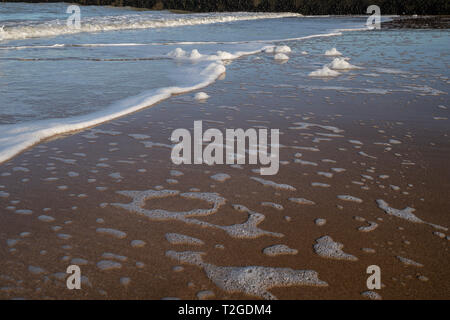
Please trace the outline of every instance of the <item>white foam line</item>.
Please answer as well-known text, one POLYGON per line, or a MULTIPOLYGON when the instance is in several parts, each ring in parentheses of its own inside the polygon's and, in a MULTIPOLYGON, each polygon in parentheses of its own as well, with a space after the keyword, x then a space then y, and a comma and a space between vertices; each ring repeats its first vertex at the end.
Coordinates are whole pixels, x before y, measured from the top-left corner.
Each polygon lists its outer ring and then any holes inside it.
POLYGON ((117 102, 105 109, 91 114, 65 119, 53 119, 38 121, 34 122, 0 126, 0 163, 8 160, 24 150, 34 145, 47 138, 60 134, 83 129, 97 125, 104 122, 112 120, 137 111, 155 104, 171 97, 172 95, 185 93, 203 88, 211 84, 222 74, 227 70, 221 61, 217 61, 212 63, 199 74, 204 78, 199 82, 191 86, 181 87, 169 87, 151 90, 136 96, 127 98, 117 102))
MULTIPOLYGON (((0 126, 0 163, 7 161, 24 150, 46 139, 56 135, 80 130, 100 124, 126 115, 148 107, 167 99, 176 94, 182 94, 204 88, 213 83, 221 74, 225 73, 226 69, 220 56, 211 56, 200 59, 210 60, 217 59, 217 61, 210 64, 200 75, 205 77, 201 82, 189 87, 169 87, 151 90, 143 93, 137 96, 130 97, 115 103, 103 110, 91 114, 65 119, 53 119, 38 121, 34 122, 0 126)), ((296 38, 272 40, 274 42, 295 41, 320 37, 325 37, 341 35, 341 33, 331 33, 327 34, 312 35, 296 38)), ((238 52, 227 56, 236 59, 246 55, 258 54, 267 48, 267 46, 251 52, 238 52)), ((258 39, 257 43, 265 43, 268 41, 259 41, 258 39)), ((54 45, 50 47, 59 47, 59 45, 54 45)))
POLYGON ((200 14, 194 15, 180 15, 180 17, 160 18, 152 16, 138 15, 130 15, 109 17, 111 16, 84 18, 80 29, 69 27, 56 21, 46 21, 43 23, 26 26, 12 27, 7 29, 2 32, 2 36, 3 40, 9 40, 57 36, 67 34, 89 33, 111 31, 149 29, 204 25, 233 22, 240 21, 246 21, 266 19, 276 19, 294 17, 302 17, 302 15, 293 13, 240 13, 221 13, 210 16, 200 14))
POLYGON ((0 47, 0 50, 11 50, 34 49, 58 49, 70 47, 117 47, 140 46, 167 46, 174 45, 172 46, 183 45, 209 45, 218 44, 233 45, 238 44, 261 43, 267 43, 288 42, 306 40, 315 38, 339 36, 342 35, 342 32, 334 32, 330 33, 311 35, 301 37, 280 39, 264 40, 233 41, 193 41, 171 42, 149 43, 99 43, 77 44, 57 44, 45 46, 41 45, 19 46, 14 46, 8 47, 6 46, 0 47))

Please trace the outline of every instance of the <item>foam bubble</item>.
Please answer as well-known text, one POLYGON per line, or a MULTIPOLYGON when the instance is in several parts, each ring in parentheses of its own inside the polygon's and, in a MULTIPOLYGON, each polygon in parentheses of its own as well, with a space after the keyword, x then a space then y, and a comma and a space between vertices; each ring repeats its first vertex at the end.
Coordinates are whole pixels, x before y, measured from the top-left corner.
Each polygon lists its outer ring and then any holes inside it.
POLYGON ((101 259, 114 260, 115 260, 123 262, 127 261, 129 259, 125 256, 124 256, 112 253, 106 252, 107 253, 103 253, 101 257, 103 258, 101 259))
POLYGON ((302 198, 289 198, 289 201, 293 202, 297 204, 306 205, 315 205, 315 201, 314 203, 313 201, 302 198))
POLYGON ((9 197, 10 194, 6 192, 2 191, 0 191, 0 198, 5 198, 9 197))
POLYGON ((200 92, 196 94, 195 93, 194 99, 198 101, 202 101, 206 100, 211 97, 210 96, 204 92, 200 92))
POLYGON ((317 167, 319 165, 315 162, 313 162, 300 159, 295 159, 294 162, 302 165, 309 166, 313 166, 317 167))
POLYGON ((171 170, 170 173, 171 176, 175 177, 179 177, 184 175, 184 173, 180 171, 175 170, 171 170))
POLYGON ((19 210, 15 210, 15 214, 24 215, 30 215, 34 212, 32 210, 26 209, 17 209, 19 210))
POLYGON ((134 240, 132 241, 131 242, 131 246, 134 248, 141 248, 145 246, 146 244, 146 242, 142 240, 134 240))
POLYGON ((71 260, 71 264, 80 266, 85 265, 89 264, 88 263, 88 260, 80 258, 74 258, 71 260))
POLYGON ((216 297, 215 296, 214 292, 210 291, 199 291, 196 295, 199 300, 204 300, 212 298, 216 297))
POLYGON ((225 204, 226 200, 222 197, 215 193, 198 193, 196 192, 180 194, 179 191, 173 190, 149 190, 145 191, 120 191, 116 193, 132 198, 132 202, 128 204, 116 203, 110 204, 116 207, 122 208, 131 212, 139 214, 153 220, 164 220, 177 219, 181 220, 187 217, 198 216, 203 216, 210 215, 218 211, 219 208, 225 204), (213 205, 213 208, 207 209, 195 209, 184 212, 174 212, 161 209, 149 210, 144 208, 146 200, 170 197, 176 196, 178 195, 187 199, 201 200, 213 205))
POLYGON ((343 244, 336 242, 329 236, 324 236, 316 240, 316 244, 314 245, 314 249, 317 254, 322 257, 331 259, 342 260, 357 261, 358 258, 350 254, 343 252, 342 249, 344 246, 343 244))
POLYGON ((408 207, 402 210, 397 209, 390 207, 388 203, 383 200, 380 199, 376 201, 378 205, 378 207, 384 211, 389 215, 391 215, 411 222, 418 223, 423 223, 425 222, 413 214, 413 212, 417 211, 413 208, 408 207))
POLYGON ((338 195, 337 198, 344 201, 356 202, 357 203, 361 203, 364 201, 361 199, 353 196, 347 195, 338 195))
POLYGON ((318 175, 323 176, 327 178, 332 178, 333 176, 333 174, 328 172, 317 172, 318 175))
POLYGON ((173 233, 169 233, 165 235, 167 241, 170 243, 174 245, 203 245, 204 243, 202 240, 192 237, 185 235, 173 233))
POLYGON ((38 275, 42 274, 46 272, 43 268, 37 266, 29 265, 28 267, 28 271, 33 274, 38 275))
POLYGON ((322 226, 326 224, 327 220, 325 219, 319 218, 315 220, 315 224, 318 226, 322 226))
POLYGON ((336 49, 337 48, 333 48, 329 50, 327 50, 325 51, 325 55, 328 56, 340 56, 343 54, 336 49))
POLYGON ((122 268, 122 264, 118 262, 106 260, 103 260, 97 263, 97 267, 102 271, 116 270, 122 268))
POLYGON ((313 183, 312 181, 311 186, 315 187, 328 188, 331 186, 329 184, 314 182, 313 183))
POLYGON ((289 58, 286 54, 282 53, 279 53, 274 56, 274 60, 282 61, 286 61, 290 59, 289 58))
POLYGON ((423 267, 423 265, 410 259, 399 256, 396 258, 404 264, 408 266, 421 267, 423 267))
POLYGON ((120 278, 120 284, 124 286, 128 286, 131 282, 131 279, 128 277, 124 277, 120 278))
POLYGON ((7 242, 8 247, 13 247, 18 243, 19 243, 20 240, 16 239, 8 239, 7 242))
POLYGON ((362 292, 361 295, 362 296, 371 300, 382 300, 382 297, 377 293, 373 291, 364 291, 366 292, 362 292))
POLYGON ((340 73, 336 71, 331 69, 327 66, 323 66, 322 68, 309 73, 309 76, 312 77, 335 77, 340 75, 340 73))
POLYGON ((267 207, 271 207, 275 209, 280 211, 285 209, 284 208, 281 204, 274 203, 272 202, 262 202, 261 205, 267 207))
POLYGON ((251 177, 250 179, 254 180, 266 186, 272 187, 276 189, 292 191, 296 191, 296 188, 292 186, 285 184, 279 184, 275 182, 256 177, 251 177))
POLYGON ((369 225, 370 226, 363 226, 357 229, 360 231, 363 232, 370 232, 375 230, 378 226, 378 224, 374 222, 368 221, 369 225))
POLYGON ((336 58, 328 65, 331 69, 338 70, 343 70, 360 69, 360 67, 355 66, 347 62, 345 58, 336 58))
POLYGON ((285 245, 272 245, 274 246, 267 247, 263 249, 263 253, 266 255, 273 257, 281 255, 296 255, 298 252, 298 250, 294 249, 292 249, 289 247, 285 245))
POLYGON ((128 235, 124 232, 119 230, 108 228, 97 228, 96 231, 97 233, 114 237, 119 239, 123 239, 128 235))
POLYGON ((39 220, 43 222, 52 222, 56 220, 53 217, 45 215, 42 215, 38 217, 39 220))
POLYGON ((244 206, 240 205, 233 205, 234 209, 239 211, 248 213, 248 220, 241 224, 237 224, 229 226, 220 226, 210 225, 223 230, 227 232, 231 237, 238 238, 246 239, 257 238, 264 235, 276 237, 283 237, 283 235, 279 233, 276 233, 263 230, 257 227, 259 224, 265 220, 265 215, 252 211, 244 206))
POLYGON ((291 48, 289 46, 283 45, 285 46, 279 46, 275 47, 274 52, 277 53, 288 53, 292 52, 291 48))
POLYGON ((312 127, 317 127, 325 130, 330 131, 337 134, 337 133, 341 133, 345 131, 343 130, 333 126, 323 125, 314 123, 300 122, 295 122, 294 125, 298 126, 294 128, 289 128, 292 129, 301 130, 305 129, 309 129, 312 127))
POLYGON ((231 176, 227 174, 221 173, 217 173, 219 174, 216 174, 210 177, 212 179, 219 182, 223 182, 231 178, 231 176))
POLYGON ((326 282, 319 280, 317 272, 310 270, 295 270, 288 268, 273 268, 257 266, 237 267, 222 267, 204 262, 202 256, 206 253, 200 252, 183 252, 167 251, 166 256, 183 263, 196 265, 204 270, 209 279, 224 291, 232 293, 239 292, 266 299, 276 299, 278 298, 267 290, 275 287, 298 286, 313 286, 324 287, 329 285, 326 282))

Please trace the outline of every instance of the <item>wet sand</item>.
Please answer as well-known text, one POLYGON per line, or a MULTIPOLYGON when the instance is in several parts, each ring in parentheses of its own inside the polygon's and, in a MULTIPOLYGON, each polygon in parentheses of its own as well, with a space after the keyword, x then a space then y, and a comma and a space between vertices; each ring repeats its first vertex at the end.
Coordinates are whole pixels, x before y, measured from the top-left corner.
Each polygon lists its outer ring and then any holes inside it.
MULTIPOLYGON (((53 299, 159 299, 168 298, 195 299, 202 297, 221 299, 366 299, 367 266, 377 265, 381 267, 382 290, 373 290, 384 299, 448 299, 450 290, 449 251, 450 201, 448 195, 450 176, 448 165, 450 146, 448 120, 435 120, 429 112, 425 118, 423 106, 446 105, 446 96, 416 96, 412 94, 369 95, 330 91, 318 93, 287 86, 268 86, 256 79, 248 81, 245 72, 237 72, 238 65, 230 65, 226 78, 203 90, 212 97, 203 103, 193 100, 194 93, 175 97, 145 110, 66 137, 61 137, 39 144, 0 166, 0 298, 53 299), (169 139, 173 129, 184 128, 192 129, 194 120, 203 120, 203 128, 280 128, 281 166, 278 175, 262 177, 253 171, 260 166, 241 167, 194 165, 174 166, 170 159, 169 139), (64 272, 71 263, 79 265, 84 277, 81 291, 66 290, 64 272), (384 200, 391 209, 416 208, 413 214, 427 223, 416 223, 386 213, 376 200, 384 200), (122 206, 134 200, 120 191, 153 191, 154 195, 134 211, 122 206), (284 269, 228 269, 223 267, 246 267, 250 266, 316 271, 317 280, 309 283, 298 273, 296 278, 284 269), (177 213, 200 209, 182 219, 157 217, 157 208, 177 213), (294 250, 285 255, 266 255, 263 250, 274 245, 284 245, 294 250), (255 177, 294 187, 295 191, 266 186, 250 178, 255 177), (326 236, 344 246, 331 251, 317 245, 326 236), (211 195, 217 193, 215 204, 185 193, 211 195), (199 240, 171 241, 169 234, 185 235, 199 240), (232 178, 222 182, 212 180, 211 175, 226 173, 232 178), (403 258, 413 260, 417 265, 406 265, 403 258), (304 128, 299 122, 320 125, 304 128), (184 260, 176 255, 185 251, 184 260), (203 252, 201 259, 192 252, 203 252), (310 200, 306 204, 292 199, 310 200), (320 126, 337 127, 335 131, 320 126), (163 190, 172 190, 172 194, 164 194, 163 190)), ((448 112, 436 109, 436 114, 448 112)))

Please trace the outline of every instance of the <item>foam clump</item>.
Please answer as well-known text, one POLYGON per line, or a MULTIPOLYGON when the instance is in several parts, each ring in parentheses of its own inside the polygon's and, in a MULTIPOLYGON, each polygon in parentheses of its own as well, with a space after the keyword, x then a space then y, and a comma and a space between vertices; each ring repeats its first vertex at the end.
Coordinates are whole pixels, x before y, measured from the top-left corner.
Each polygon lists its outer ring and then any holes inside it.
POLYGON ((217 56, 220 60, 233 60, 237 58, 237 56, 228 52, 224 51, 217 51, 216 57, 217 56))
POLYGON ((353 196, 347 195, 338 195, 337 198, 344 201, 354 202, 358 203, 362 203, 364 201, 361 199, 353 196))
POLYGON ((347 62, 345 58, 336 58, 328 65, 331 69, 338 70, 343 70, 360 69, 360 67, 355 66, 347 62))
POLYGON ((168 56, 175 59, 200 59, 203 55, 199 53, 200 52, 196 49, 192 50, 190 54, 184 50, 180 48, 177 48, 167 54, 167 56, 168 56))
POLYGON ((38 275, 45 273, 45 270, 40 267, 36 266, 29 265, 31 266, 28 267, 28 271, 33 274, 38 275))
POLYGON ((185 220, 186 217, 191 216, 204 216, 216 213, 223 204, 224 206, 226 199, 215 193, 200 193, 196 192, 179 194, 181 193, 176 190, 148 190, 144 191, 120 191, 116 193, 132 198, 132 202, 128 204, 116 203, 110 204, 112 205, 126 210, 130 212, 145 216, 152 220, 169 220, 173 219, 178 220, 185 220), (159 209, 149 210, 144 208, 147 200, 164 198, 176 196, 178 195, 186 199, 201 200, 213 205, 213 208, 205 209, 201 209, 199 208, 184 212, 176 212, 159 209))
POLYGON ((210 177, 212 179, 219 182, 223 182, 231 178, 231 176, 227 174, 221 173, 217 174, 216 174, 210 177))
POLYGON ((32 210, 26 209, 17 209, 19 210, 15 210, 15 214, 24 215, 30 215, 34 212, 32 210))
POLYGON ((309 73, 309 76, 312 77, 335 77, 340 75, 340 73, 336 71, 331 69, 327 66, 323 66, 322 68, 309 73))
POLYGON ((377 293, 373 291, 364 291, 366 292, 362 292, 361 295, 362 296, 371 300, 382 300, 382 296, 377 293))
POLYGON ((151 220, 161 221, 166 220, 178 220, 192 225, 196 225, 224 230, 230 236, 234 238, 255 238, 266 235, 277 237, 282 237, 282 234, 265 231, 257 227, 266 218, 261 213, 254 212, 243 206, 235 205, 234 208, 241 212, 246 212, 248 215, 248 220, 241 224, 236 224, 228 226, 222 226, 199 220, 193 218, 199 216, 206 216, 214 214, 226 203, 226 199, 215 193, 203 193, 195 192, 179 194, 179 191, 169 190, 149 190, 145 191, 121 191, 117 193, 133 198, 132 203, 126 204, 115 203, 111 205, 122 208, 134 213, 145 216, 151 220), (204 209, 199 208, 184 212, 174 212, 161 209, 148 210, 144 208, 146 200, 154 198, 162 198, 175 196, 179 195, 185 199, 200 200, 214 206, 213 207, 204 209))
POLYGON ((411 222, 418 223, 423 223, 425 222, 413 214, 413 212, 417 211, 413 208, 408 207, 402 210, 396 209, 389 206, 389 204, 385 201, 380 199, 376 201, 378 205, 379 208, 383 210, 386 214, 394 216, 411 222))
POLYGON ((118 262, 106 260, 103 260, 97 263, 97 267, 102 271, 106 271, 120 269, 122 268, 122 264, 118 262))
POLYGON ((281 46, 271 46, 264 49, 264 52, 269 53, 284 53, 282 54, 290 53, 292 52, 291 48, 285 45, 281 46))
POLYGON ((8 247, 13 247, 18 243, 19 243, 20 240, 16 239, 8 239, 7 242, 8 247))
POLYGON ((6 192, 2 191, 0 191, 0 198, 5 198, 9 197, 10 194, 6 192))
POLYGON ((122 277, 121 279, 120 277, 120 281, 119 279, 121 285, 126 286, 127 286, 131 283, 131 279, 128 277, 122 277))
POLYGON ((274 203, 272 202, 262 202, 261 205, 267 207, 271 207, 275 209, 280 211, 285 209, 284 208, 281 204, 274 203))
POLYGON ((378 226, 378 224, 374 222, 368 221, 369 225, 370 226, 364 226, 357 229, 361 232, 370 232, 375 230, 378 226))
POLYGON ((314 249, 317 254, 322 257, 331 259, 342 260, 357 261, 358 258, 350 254, 343 252, 342 249, 344 246, 343 244, 336 242, 329 236, 324 236, 316 240, 316 244, 314 245, 314 249))
POLYGON ((315 220, 315 224, 318 226, 322 226, 326 224, 327 220, 325 219, 319 218, 315 220))
POLYGON ((281 61, 285 61, 289 60, 289 58, 286 54, 282 53, 277 53, 274 57, 275 60, 281 61))
POLYGON ((134 240, 132 241, 131 242, 131 246, 134 248, 141 248, 145 246, 146 244, 146 242, 142 240, 134 240))
POLYGON ((89 263, 88 260, 81 258, 74 258, 71 260, 71 264, 80 266, 83 265, 87 265, 89 263))
POLYGON ((125 256, 124 256, 112 253, 106 252, 101 255, 102 259, 113 260, 115 260, 123 262, 127 261, 129 259, 125 256))
POLYGON ((301 285, 302 286, 313 286, 324 287, 329 285, 327 283, 319 279, 316 271, 308 270, 295 270, 288 268, 274 268, 258 266, 234 267, 224 267, 218 266, 204 262, 202 257, 204 252, 183 252, 167 251, 166 256, 183 263, 193 264, 203 269, 210 280, 223 290, 230 293, 242 293, 266 299, 276 299, 278 298, 267 290, 276 287, 285 287, 301 285))
POLYGON ((333 48, 329 50, 327 50, 325 51, 325 55, 328 56, 340 56, 343 54, 336 49, 337 48, 333 48))
POLYGON ((276 189, 292 191, 296 191, 296 188, 292 186, 285 184, 279 184, 272 181, 256 177, 251 177, 250 179, 254 180, 266 186, 272 187, 276 189))
POLYGON ((294 249, 292 249, 289 247, 285 245, 272 245, 274 246, 267 247, 263 249, 263 252, 265 255, 273 257, 281 255, 296 255, 298 252, 298 250, 294 249))
POLYGON ((289 198, 289 202, 290 201, 297 204, 306 205, 315 205, 315 202, 312 201, 307 199, 301 198, 289 198))
POLYGON ((198 101, 202 101, 206 100, 211 97, 210 96, 204 92, 200 92, 195 94, 194 99, 198 101))
POLYGON ((408 266, 423 267, 423 265, 422 264, 407 258, 406 258, 400 256, 396 256, 398 257, 396 258, 404 264, 408 266))
POLYGON ((55 221, 55 218, 54 218, 50 216, 44 215, 42 215, 38 217, 39 220, 43 222, 51 222, 55 221))
POLYGON ((100 234, 107 235, 120 239, 122 239, 126 237, 128 235, 124 232, 119 230, 108 228, 98 228, 97 227, 96 232, 100 234))
POLYGON ((281 46, 277 46, 275 49, 275 53, 288 53, 292 52, 291 48, 288 46, 285 45, 281 46))
POLYGON ((183 176, 184 174, 183 172, 176 170, 171 170, 170 173, 171 176, 178 177, 183 176))
MULTIPOLYGON (((303 130, 307 130, 313 127, 317 127, 322 129, 325 130, 330 131, 337 134, 338 133, 342 133, 345 131, 343 130, 333 126, 319 124, 315 123, 303 122, 295 122, 294 125, 298 126, 296 127, 292 127, 289 129, 303 130)), ((315 149, 312 149, 308 151, 312 151, 315 149)), ((306 150, 306 148, 304 148, 302 149, 306 150)))
POLYGON ((244 212, 248 213, 248 220, 241 224, 236 224, 228 226, 214 226, 227 232, 231 237, 236 238, 246 239, 257 238, 264 235, 276 237, 283 237, 283 235, 279 233, 275 233, 263 230, 258 227, 261 222, 265 220, 265 215, 252 211, 244 206, 240 205, 233 205, 234 209, 240 212, 244 212))
POLYGON ((134 139, 139 140, 145 140, 150 138, 150 136, 143 134, 129 134, 127 135, 134 139))
POLYGON ((167 241, 170 243, 174 245, 203 245, 204 243, 202 240, 192 237, 180 234, 174 233, 169 233, 165 235, 167 241))
POLYGON ((199 291, 196 295, 199 300, 204 300, 209 299, 215 297, 215 296, 214 292, 207 290, 209 291, 204 290, 206 291, 199 291))

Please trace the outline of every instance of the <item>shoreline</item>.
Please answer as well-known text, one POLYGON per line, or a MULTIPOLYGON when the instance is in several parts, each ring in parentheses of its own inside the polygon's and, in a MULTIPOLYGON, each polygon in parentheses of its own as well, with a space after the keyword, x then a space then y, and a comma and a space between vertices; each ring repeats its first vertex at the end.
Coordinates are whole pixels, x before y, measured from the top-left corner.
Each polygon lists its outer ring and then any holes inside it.
MULTIPOLYGON (((229 66, 227 77, 204 89, 212 97, 206 102, 200 103, 185 95, 174 96, 154 106, 64 138, 39 144, 0 166, 1 184, 0 191, 10 195, 0 198, 3 222, 0 226, 0 241, 8 244, 0 247, 0 270, 10 280, 2 280, 1 298, 25 297, 31 299, 158 299, 167 298, 198 299, 202 291, 211 291, 214 299, 258 299, 262 296, 246 294, 242 289, 226 290, 217 285, 216 274, 228 270, 220 268, 257 266, 317 271, 319 279, 328 283, 327 287, 294 285, 270 287, 269 292, 279 299, 365 299, 366 267, 375 263, 382 268, 384 287, 378 293, 385 299, 437 299, 448 296, 450 274, 447 267, 448 239, 442 239, 433 232, 449 233, 424 224, 413 223, 387 214, 377 206, 376 200, 382 199, 395 209, 414 207, 416 215, 426 221, 447 227, 450 223, 445 208, 450 208, 446 194, 450 173, 444 161, 450 152, 450 146, 439 128, 426 131, 419 130, 413 121, 404 120, 403 124, 390 121, 379 101, 409 100, 401 94, 389 97, 374 95, 371 100, 357 94, 326 93, 337 105, 328 104, 322 95, 312 95, 294 88, 265 86, 263 80, 274 75, 261 74, 252 81, 239 71, 243 65, 252 63, 251 56, 229 66), (295 187, 296 192, 265 186, 249 178, 256 175, 254 166, 174 166, 170 161, 170 150, 164 147, 173 128, 191 128, 195 119, 203 119, 205 126, 212 128, 276 126, 282 129, 280 144, 286 145, 280 152, 282 163, 279 175, 265 179, 295 187), (152 218, 152 210, 161 209, 176 213, 213 208, 211 204, 199 199, 182 197, 183 193, 217 193, 226 200, 212 215, 189 217, 190 221, 152 218), (142 208, 148 216, 115 204, 128 204, 133 198, 124 194, 125 190, 146 191, 174 190, 181 193, 174 196, 148 199, 142 208), (342 252, 357 257, 357 261, 321 256, 313 248, 324 235, 343 245, 342 252), (68 292, 59 276, 71 262, 80 264, 84 278, 81 292, 68 292), (235 208, 239 204, 265 217, 251 230, 278 233, 284 237, 230 232, 249 220, 249 213, 235 208), (177 259, 173 252, 204 252, 203 259, 215 272, 207 274, 201 265, 177 259), (292 129, 297 122, 334 126, 344 131, 337 136, 323 128, 292 129), (264 253, 264 249, 281 243, 299 253, 270 256, 264 253), (170 243, 168 234, 184 235, 203 241, 198 243, 191 239, 170 243), (355 113, 365 101, 374 114, 355 113), (338 195, 349 195, 362 199, 362 203, 339 199, 338 195), (228 174, 231 178, 221 182, 210 177, 220 173, 228 174), (397 257, 409 259, 424 266, 407 265, 397 257), (319 172, 333 173, 332 177, 322 176, 319 172), (391 140, 390 146, 375 144, 391 140), (291 199, 309 199, 313 204, 291 199), (196 224, 193 220, 205 222, 204 226, 196 224), (325 224, 318 224, 317 219, 326 220, 325 224)), ((274 72, 283 75, 284 65, 278 65, 274 72)), ((437 97, 423 97, 424 101, 439 101, 437 97)), ((417 101, 410 108, 420 108, 421 102, 417 101)))
POLYGON ((381 23, 382 29, 450 29, 450 16, 446 15, 436 16, 424 15, 422 16, 403 16, 396 18, 394 16, 393 20, 386 22, 381 23))
MULTIPOLYGON (((450 54, 444 45, 449 33, 440 31, 340 32, 327 29, 363 25, 365 18, 329 19, 313 18, 188 28, 155 33, 131 32, 69 37, 66 49, 45 39, 29 42, 47 45, 41 50, 5 51, 6 59, 34 54, 49 57, 89 56, 100 62, 5 62, 5 90, 12 89, 2 106, 8 117, 38 114, 65 117, 119 100, 107 109, 73 119, 45 122, 8 132, 29 142, 55 133, 0 164, 0 299, 60 300, 213 299, 221 300, 276 299, 288 300, 449 299, 450 287, 449 251, 450 231, 450 181, 449 72, 446 68, 450 54), (246 142, 247 164, 206 165, 205 147, 215 146, 215 153, 235 154, 237 145, 231 151, 227 139, 231 129, 256 133, 260 152, 265 147, 261 134, 267 129, 280 154, 269 162, 279 169, 275 175, 262 176, 263 163, 249 164, 253 149, 246 142), (181 132, 194 146, 189 152, 195 163, 177 165, 171 137, 181 132), (66 269, 74 265, 81 269, 81 290, 68 290, 66 269), (381 273, 381 289, 369 289, 367 269, 377 265, 381 273), (194 138, 214 128, 214 142, 194 138), (119 63, 101 62, 111 56, 124 58, 119 63), (163 61, 144 60, 150 55, 170 58, 163 61), (73 42, 83 42, 88 49, 72 48, 73 42), (33 96, 21 95, 33 87, 33 96), (280 40, 259 42, 261 37, 280 40), (72 128, 81 130, 57 134, 72 128), (148 91, 148 87, 165 87, 148 91)), ((2 152, 20 139, 6 141, 6 129, 0 129, 2 152)))

